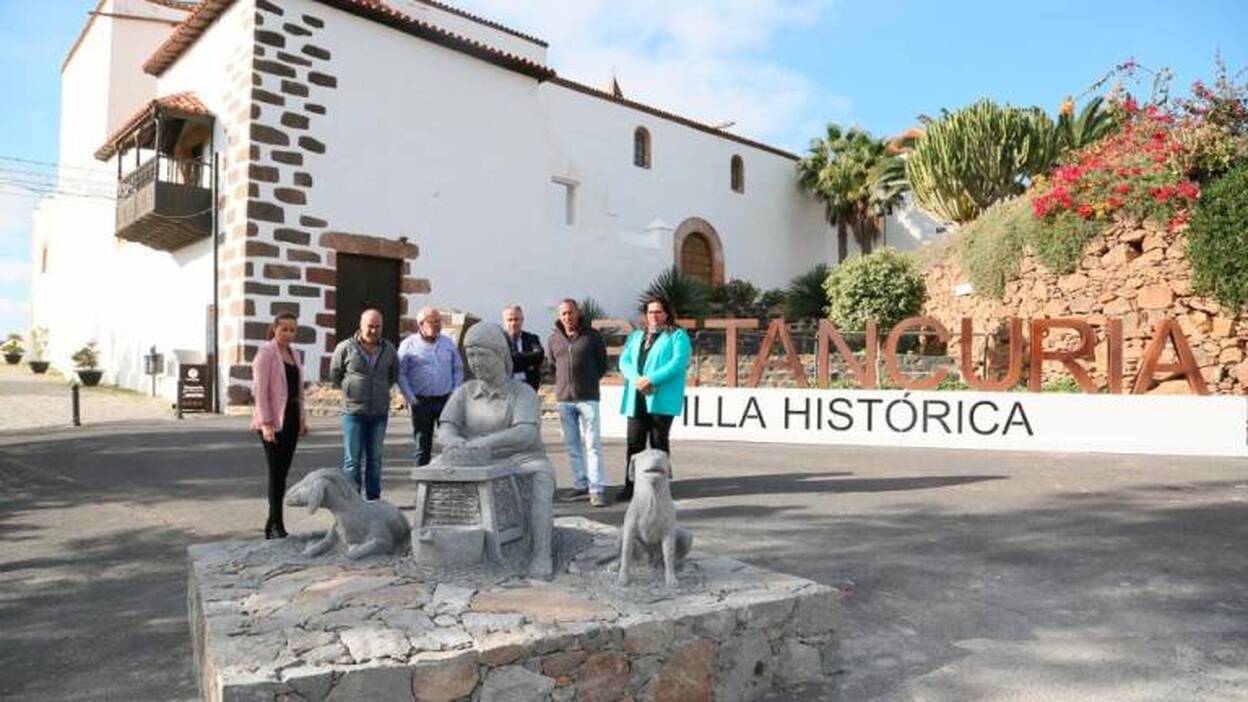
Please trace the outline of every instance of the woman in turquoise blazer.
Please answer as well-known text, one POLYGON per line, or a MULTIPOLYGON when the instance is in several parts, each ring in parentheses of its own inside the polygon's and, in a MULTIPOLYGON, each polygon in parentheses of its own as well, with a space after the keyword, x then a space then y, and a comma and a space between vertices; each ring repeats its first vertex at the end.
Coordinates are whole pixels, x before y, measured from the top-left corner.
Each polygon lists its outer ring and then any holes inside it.
POLYGON ((619 361, 619 368, 626 381, 622 399, 621 411, 627 418, 627 452, 625 488, 618 498, 622 500, 630 500, 633 492, 632 456, 648 447, 669 452, 669 432, 674 418, 682 413, 687 369, 691 352, 691 341, 686 331, 674 325, 674 314, 671 304, 661 296, 655 295, 648 298, 642 308, 646 324, 645 329, 634 331, 627 340, 619 361))

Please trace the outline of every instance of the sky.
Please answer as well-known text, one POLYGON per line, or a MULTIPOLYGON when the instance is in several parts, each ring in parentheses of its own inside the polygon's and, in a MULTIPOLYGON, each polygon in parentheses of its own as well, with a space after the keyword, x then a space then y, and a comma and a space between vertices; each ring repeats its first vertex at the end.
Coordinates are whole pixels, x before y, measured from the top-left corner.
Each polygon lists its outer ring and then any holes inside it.
MULTIPOLYGON (((1233 72, 1248 67, 1248 8, 1240 0, 1136 1, 1096 0, 1015 3, 996 0, 871 0, 446 0, 456 6, 542 38, 550 44, 549 63, 562 76, 605 88, 615 75, 627 97, 709 123, 734 122, 733 132, 801 153, 829 122, 857 126, 879 136, 893 135, 915 124, 918 114, 939 115, 942 108, 955 109, 983 97, 1018 105, 1038 105, 1053 113, 1068 95, 1077 97, 1116 65, 1132 60, 1148 69, 1170 68, 1175 74, 1172 93, 1180 96, 1195 79, 1211 80, 1218 50, 1233 72)), ((97 0, 0 0, 0 156, 54 164, 57 158, 60 65, 97 0)), ((10 186, 0 186, 0 335, 28 328, 30 262, 30 214, 38 197, 10 186)))

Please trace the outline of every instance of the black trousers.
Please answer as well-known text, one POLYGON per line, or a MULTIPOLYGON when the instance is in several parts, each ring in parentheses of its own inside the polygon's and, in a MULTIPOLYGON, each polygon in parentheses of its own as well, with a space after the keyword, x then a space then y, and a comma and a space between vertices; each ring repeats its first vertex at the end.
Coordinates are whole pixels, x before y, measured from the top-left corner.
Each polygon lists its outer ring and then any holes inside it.
POLYGON ((284 528, 283 513, 283 502, 287 480, 298 440, 300 425, 300 415, 298 405, 288 405, 285 410, 282 429, 276 433, 274 442, 262 442, 268 469, 269 480, 268 485, 269 512, 266 525, 278 525, 284 528))
POLYGON ((631 463, 634 455, 649 448, 658 449, 670 453, 669 436, 674 417, 667 415, 655 415, 648 412, 643 396, 639 393, 637 398, 635 416, 627 418, 627 429, 626 485, 632 483, 631 463))
POLYGON ((417 396, 416 401, 410 408, 415 443, 416 463, 419 467, 430 463, 434 433, 437 422, 450 395, 441 396, 417 396))

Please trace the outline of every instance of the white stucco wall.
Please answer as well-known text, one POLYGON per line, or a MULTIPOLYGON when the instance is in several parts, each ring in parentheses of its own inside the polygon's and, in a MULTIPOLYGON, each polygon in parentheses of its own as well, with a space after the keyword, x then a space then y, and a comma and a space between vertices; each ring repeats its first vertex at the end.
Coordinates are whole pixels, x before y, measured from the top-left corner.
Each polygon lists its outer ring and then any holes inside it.
MULTIPOLYGON (((421 248, 412 275, 431 279, 432 292, 417 303, 463 308, 493 319, 502 305, 513 300, 525 306, 536 328, 548 323, 558 298, 594 296, 613 314, 631 314, 638 292, 674 260, 672 230, 688 217, 701 217, 712 223, 724 244, 726 276, 744 278, 764 287, 780 286, 819 261, 833 260, 835 243, 818 203, 798 190, 792 160, 559 86, 548 84, 319 5, 326 24, 316 42, 332 52, 337 89, 315 94, 328 115, 316 118, 311 133, 327 144, 327 154, 308 158, 316 181, 306 211, 325 214, 331 229, 392 238, 406 236, 421 248), (641 124, 651 131, 654 155, 652 169, 632 166, 632 131, 641 124), (577 183, 575 223, 566 226, 552 177, 577 183), (745 159, 746 189, 742 195, 730 190, 729 163, 734 153, 745 159)), ((319 7, 306 1, 289 3, 294 13, 319 7)))
MULTIPOLYGON (((835 237, 824 221, 822 205, 798 189, 794 160, 558 85, 544 84, 541 93, 547 128, 547 165, 550 175, 578 181, 576 224, 570 227, 557 220, 547 220, 548 235, 555 249, 565 251, 576 260, 594 260, 596 265, 575 267, 565 273, 562 282, 570 296, 594 295, 611 313, 631 315, 639 292, 661 271, 675 263, 673 230, 689 217, 699 217, 711 223, 723 244, 725 279, 742 278, 762 288, 780 287, 818 262, 834 260, 835 237), (650 131, 651 168, 633 165, 633 134, 638 126, 650 131), (730 162, 733 155, 742 156, 746 178, 743 194, 730 188, 730 162)), ((542 300, 548 305, 563 295, 542 300)))
MULTIPOLYGON (((179 350, 204 357, 208 306, 211 301, 211 248, 206 239, 169 254, 115 237, 115 202, 57 195, 42 202, 36 213, 34 231, 36 257, 31 289, 34 324, 49 329, 51 359, 59 368, 71 368, 70 355, 90 339, 98 340, 106 382, 149 392, 151 379, 143 375, 143 357, 153 345, 171 362, 179 350), (38 252, 46 241, 49 249, 49 271, 40 273, 38 252)), ((202 37, 195 47, 159 81, 142 73, 141 65, 168 34, 168 25, 99 17, 63 73, 62 158, 64 165, 80 164, 115 174, 117 157, 103 164, 92 155, 115 128, 152 97, 193 89, 214 113, 224 114, 227 97, 224 85, 224 59, 236 43, 251 40, 232 29, 239 22, 219 21, 202 37)), ((160 393, 172 398, 176 388, 173 363, 168 364, 170 375, 161 379, 160 393)), ((152 5, 135 0, 107 11, 136 12, 152 5)), ((245 2, 229 12, 245 12, 245 2)))
POLYGON ((929 215, 915 204, 911 193, 907 193, 902 207, 897 210, 886 220, 885 233, 885 240, 888 245, 900 250, 913 250, 926 246, 945 232, 947 225, 929 215))

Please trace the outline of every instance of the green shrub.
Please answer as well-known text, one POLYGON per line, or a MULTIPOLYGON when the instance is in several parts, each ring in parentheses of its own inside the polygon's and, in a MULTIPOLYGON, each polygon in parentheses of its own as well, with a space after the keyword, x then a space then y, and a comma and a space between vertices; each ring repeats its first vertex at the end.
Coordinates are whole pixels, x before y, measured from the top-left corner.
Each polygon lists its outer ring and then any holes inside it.
POLYGON ((785 316, 792 321, 824 318, 827 301, 824 284, 832 268, 826 263, 819 263, 804 273, 792 279, 785 297, 785 316))
POLYGON ((99 350, 95 340, 89 342, 73 354, 71 358, 77 368, 81 370, 94 370, 98 368, 99 362, 99 350))
POLYGON ((772 288, 761 294, 759 301, 759 305, 763 310, 765 317, 777 316, 783 313, 788 301, 788 292, 782 288, 772 288))
POLYGON ((593 296, 587 296, 578 303, 580 314, 580 325, 584 327, 592 326, 593 322, 598 319, 605 318, 605 313, 600 303, 593 296))
POLYGON ((659 295, 668 300, 678 317, 686 318, 690 317, 699 318, 705 317, 708 311, 710 292, 707 286, 697 279, 685 274, 674 265, 658 275, 652 282, 639 296, 638 303, 643 305, 650 296, 659 295))
POLYGON ((963 271, 977 293, 1000 299, 1003 295, 1006 283, 1017 276, 1026 243, 1040 224, 1032 214, 1029 198, 1021 197, 993 205, 979 218, 965 226, 961 231, 961 259, 963 271))
POLYGON ((1048 393, 1080 393, 1084 392, 1082 388, 1074 378, 1070 376, 1061 376, 1063 377, 1053 378, 1042 383, 1041 392, 1048 393))
POLYGON ((839 328, 849 331, 863 329, 868 320, 875 320, 882 329, 890 328, 902 319, 919 314, 926 299, 926 287, 922 275, 916 271, 912 261, 891 248, 887 247, 865 256, 852 256, 827 275, 824 285, 828 300, 827 315, 839 328))
POLYGON ((1248 165, 1239 165, 1207 187, 1192 213, 1188 233, 1188 255, 1194 271, 1194 291, 1211 297, 1227 307, 1238 310, 1248 303, 1248 224, 1248 165))
POLYGON ((718 314, 731 317, 754 316, 759 316, 758 301, 761 291, 750 282, 739 279, 730 279, 725 285, 716 287, 710 290, 709 300, 712 306, 718 314))
POLYGON ((7 338, 0 346, 0 353, 7 354, 20 354, 24 353, 23 340, 21 335, 17 333, 10 333, 7 338))
POLYGON ((1054 272, 1064 274, 1072 272, 1082 258, 1082 253, 1087 244, 1101 231, 1102 224, 1094 220, 1085 220, 1070 212, 1065 212, 1029 230, 1028 246, 1044 265, 1054 272))

